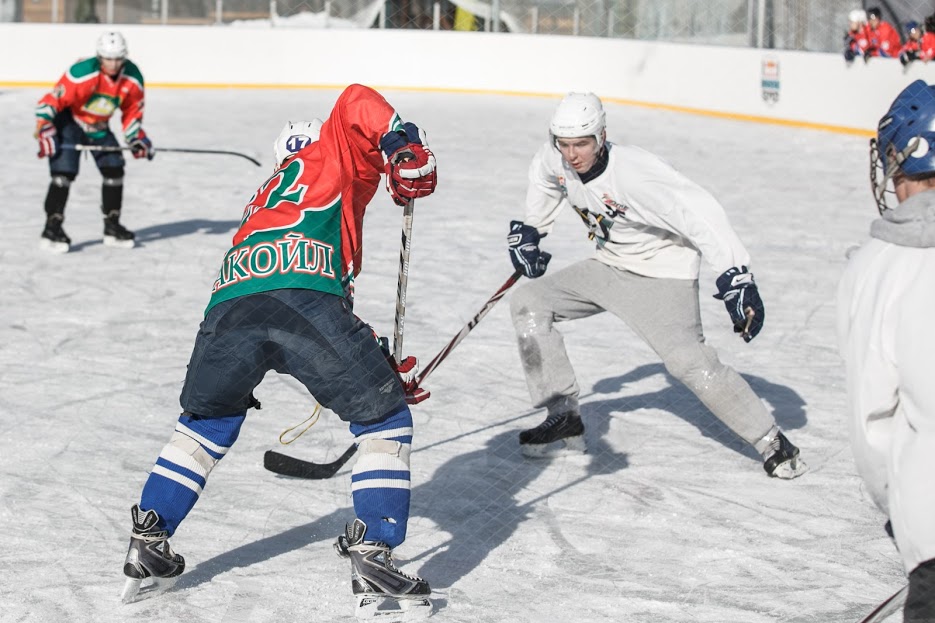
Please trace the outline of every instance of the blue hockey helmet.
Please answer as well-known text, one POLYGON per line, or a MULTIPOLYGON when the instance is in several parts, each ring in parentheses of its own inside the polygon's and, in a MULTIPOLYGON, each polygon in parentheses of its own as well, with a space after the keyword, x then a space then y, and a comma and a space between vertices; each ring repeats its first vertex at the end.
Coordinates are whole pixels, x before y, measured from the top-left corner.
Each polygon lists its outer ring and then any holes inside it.
POLYGON ((871 139, 871 180, 875 197, 880 211, 890 208, 886 203, 885 194, 888 190, 889 182, 898 174, 909 176, 918 176, 935 173, 935 88, 922 80, 916 80, 907 87, 895 98, 889 110, 880 120, 876 139, 871 139))

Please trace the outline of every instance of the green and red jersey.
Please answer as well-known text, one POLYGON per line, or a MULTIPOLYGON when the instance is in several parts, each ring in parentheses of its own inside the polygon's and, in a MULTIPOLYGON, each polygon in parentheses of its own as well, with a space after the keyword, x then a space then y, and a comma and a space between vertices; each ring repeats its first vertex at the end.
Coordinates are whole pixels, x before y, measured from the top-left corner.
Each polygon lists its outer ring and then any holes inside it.
POLYGON ((107 133, 109 120, 119 107, 121 111, 123 134, 129 143, 140 133, 144 106, 144 80, 139 68, 131 61, 127 60, 115 78, 102 73, 99 58, 93 57, 74 63, 59 80, 51 92, 42 97, 36 108, 37 124, 41 126, 51 122, 57 114, 67 109, 71 111, 74 118, 91 139, 102 138, 107 133))
POLYGON ((206 312, 220 302, 253 293, 286 288, 305 288, 347 297, 352 280, 361 269, 363 219, 366 208, 379 186, 385 160, 378 144, 385 133, 402 129, 399 116, 380 94, 366 86, 355 84, 346 88, 339 97, 328 120, 321 127, 320 138, 283 162, 272 176, 261 185, 245 207, 240 227, 234 236, 232 248, 225 254, 206 312))

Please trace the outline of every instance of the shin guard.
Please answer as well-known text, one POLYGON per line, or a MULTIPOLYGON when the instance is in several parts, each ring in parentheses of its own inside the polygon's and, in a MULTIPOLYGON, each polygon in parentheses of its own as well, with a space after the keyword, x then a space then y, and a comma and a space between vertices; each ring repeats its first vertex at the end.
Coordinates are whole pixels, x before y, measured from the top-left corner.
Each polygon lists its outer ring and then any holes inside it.
POLYGON ((352 490, 355 513, 367 526, 366 541, 382 542, 392 549, 405 540, 409 515, 410 495, 410 472, 409 463, 413 430, 411 413, 407 405, 403 405, 381 421, 368 424, 351 424, 350 428, 357 441, 359 455, 352 472, 352 490))
POLYGON ((140 505, 141 509, 157 511, 161 528, 167 530, 170 537, 196 503, 214 466, 227 452, 236 440, 245 417, 245 411, 229 416, 213 418, 205 418, 183 414, 179 419, 174 433, 161 452, 143 489, 140 505))

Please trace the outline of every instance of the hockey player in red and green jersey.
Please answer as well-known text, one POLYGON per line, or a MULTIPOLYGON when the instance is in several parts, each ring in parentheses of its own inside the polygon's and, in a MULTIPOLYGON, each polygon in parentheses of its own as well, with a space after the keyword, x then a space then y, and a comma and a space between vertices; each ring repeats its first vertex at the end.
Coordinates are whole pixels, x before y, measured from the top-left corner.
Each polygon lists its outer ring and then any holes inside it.
POLYGON ((134 157, 152 159, 154 153, 152 144, 142 128, 144 101, 144 80, 139 68, 127 58, 127 43, 119 32, 107 32, 98 39, 95 57, 81 60, 72 65, 59 80, 51 92, 42 97, 36 108, 36 137, 39 144, 38 156, 49 158, 51 181, 45 202, 46 222, 41 239, 42 246, 58 252, 68 252, 70 241, 62 227, 70 185, 78 175, 80 160, 75 145, 92 145, 115 148, 113 151, 92 151, 95 162, 103 177, 101 206, 104 216, 104 244, 126 247, 134 247, 134 234, 120 223, 125 161, 119 150, 119 144, 109 125, 110 118, 119 107, 122 117, 122 133, 134 157))
POLYGON ((385 172, 387 189, 399 206, 433 193, 436 183, 435 157, 428 148, 424 133, 412 123, 403 123, 381 95, 366 86, 351 85, 339 96, 328 121, 288 123, 275 144, 277 168, 249 200, 231 249, 225 254, 191 357, 180 401, 183 412, 144 486, 139 504, 132 507, 133 530, 124 568, 124 600, 134 600, 144 580, 162 589, 184 570, 184 559, 171 551, 168 540, 196 502, 212 469, 236 441, 248 408, 257 405, 252 392, 269 370, 291 375, 305 385, 319 403, 348 423, 359 448, 351 485, 356 517, 336 542, 337 551, 352 562, 352 586, 361 619, 376 615, 382 601, 398 601, 402 618, 415 618, 431 612, 429 583, 396 569, 390 552, 405 539, 410 505, 409 457, 414 425, 406 399, 416 398, 414 357, 405 358, 399 367, 387 360, 371 328, 352 313, 351 284, 361 265, 363 215, 385 172))

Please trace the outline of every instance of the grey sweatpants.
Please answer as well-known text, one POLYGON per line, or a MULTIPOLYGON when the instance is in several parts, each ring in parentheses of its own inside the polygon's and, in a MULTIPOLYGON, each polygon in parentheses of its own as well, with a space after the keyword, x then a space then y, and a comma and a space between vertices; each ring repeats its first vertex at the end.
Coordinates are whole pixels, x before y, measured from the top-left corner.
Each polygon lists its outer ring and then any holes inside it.
POLYGON ((547 408, 550 415, 578 408, 579 388, 560 333, 554 323, 588 317, 606 311, 620 318, 658 354, 670 374, 684 384, 727 426, 755 447, 776 423, 758 397, 734 369, 720 362, 714 349, 705 344, 700 317, 697 280, 648 278, 589 259, 528 282, 514 292, 511 302, 511 311, 527 382, 534 406, 547 408))

